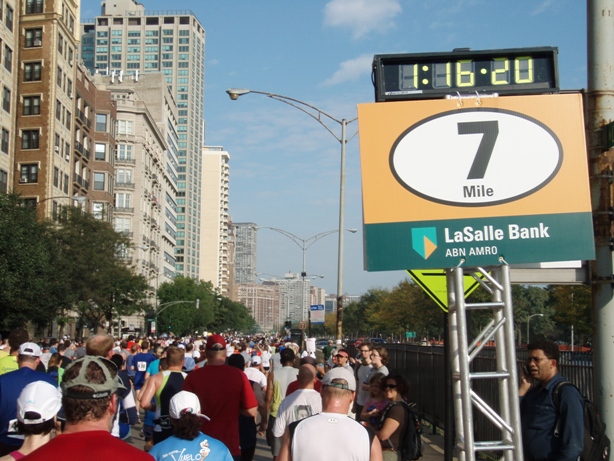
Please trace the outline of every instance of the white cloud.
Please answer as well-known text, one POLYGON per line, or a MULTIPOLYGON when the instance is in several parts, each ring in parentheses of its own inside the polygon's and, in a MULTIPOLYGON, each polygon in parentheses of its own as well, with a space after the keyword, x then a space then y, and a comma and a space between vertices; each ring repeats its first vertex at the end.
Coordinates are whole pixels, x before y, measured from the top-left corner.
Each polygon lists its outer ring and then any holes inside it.
POLYGON ((530 12, 531 16, 535 16, 543 13, 548 11, 554 4, 553 0, 543 0, 540 4, 536 5, 536 7, 530 12))
POLYGON ((330 86, 349 81, 355 80, 365 74, 370 74, 372 69, 373 54, 364 54, 359 57, 342 62, 336 72, 322 83, 325 86, 330 86))
POLYGON ((325 5, 324 12, 324 26, 337 27, 351 30, 354 39, 360 38, 374 30, 378 30, 382 31, 395 26, 393 18, 402 12, 402 9, 399 0, 331 0, 325 5))

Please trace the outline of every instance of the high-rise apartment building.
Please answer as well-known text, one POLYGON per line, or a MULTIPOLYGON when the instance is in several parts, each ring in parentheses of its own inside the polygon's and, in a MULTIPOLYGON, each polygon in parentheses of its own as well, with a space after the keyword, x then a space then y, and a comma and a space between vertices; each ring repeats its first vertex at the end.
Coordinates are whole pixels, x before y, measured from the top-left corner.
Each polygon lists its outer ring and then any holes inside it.
POLYGON ((250 283, 245 284, 239 284, 236 286, 237 292, 237 300, 248 308, 251 314, 258 324, 262 332, 279 331, 283 322, 280 315, 280 286, 276 284, 267 284, 269 285, 250 283))
POLYGON ((229 233, 229 154, 222 147, 214 146, 204 146, 203 151, 203 177, 201 217, 201 255, 199 279, 212 282, 214 288, 218 289, 220 294, 228 297, 230 292, 229 233))
POLYGON ((175 248, 176 272, 185 276, 198 278, 200 274, 199 263, 201 258, 202 154, 204 131, 203 109, 204 101, 204 62, 205 30, 191 11, 145 11, 145 6, 133 0, 115 0, 111 2, 102 2, 102 14, 91 21, 82 24, 81 59, 92 72, 97 71, 118 76, 136 75, 151 72, 162 72, 177 103, 178 113, 177 127, 178 145, 177 243, 175 248))
MULTIPOLYGON (((115 167, 113 187, 115 199, 113 225, 116 231, 121 232, 132 239, 133 245, 124 256, 132 260, 132 266, 150 282, 150 303, 155 304, 155 291, 163 282, 171 282, 175 276, 176 211, 177 180, 177 106, 161 73, 149 73, 138 76, 123 76, 119 79, 114 76, 93 75, 98 88, 109 91, 116 106, 115 154, 114 163, 115 167)), ((97 141, 94 155, 103 158, 108 149, 97 141)), ((144 327, 142 317, 123 319, 127 323, 144 327)), ((95 179, 100 172, 94 172, 95 179)))
POLYGON ((74 150, 75 123, 76 61, 79 30, 80 3, 34 0, 15 2, 1 0, 2 33, 2 70, 3 112, 11 115, 14 124, 7 129, 8 121, 5 113, 2 119, 2 142, 0 150, 5 149, 7 136, 9 145, 14 142, 13 180, 14 190, 21 194, 26 204, 37 205, 40 215, 52 216, 63 205, 71 204, 70 197, 74 195, 85 195, 88 191, 89 159, 82 153, 74 150), (11 43, 8 31, 12 31, 14 37, 11 43), (15 100, 10 103, 12 94, 15 100))
POLYGON ((241 283, 254 283, 256 275, 256 257, 257 235, 257 227, 255 223, 233 223, 233 232, 235 245, 234 252, 234 282, 238 284, 241 283))
POLYGON ((280 290, 280 310, 279 314, 282 319, 288 319, 293 322, 304 321, 308 320, 309 316, 310 288, 312 282, 308 279, 304 279, 297 273, 286 273, 283 278, 277 278, 262 281, 264 285, 278 285, 280 290))
MULTIPOLYGON (((0 193, 4 193, 13 188, 13 179, 15 175, 14 162, 15 140, 15 128, 14 124, 17 98, 17 78, 18 72, 17 45, 19 40, 17 32, 18 14, 15 9, 15 0, 0 0, 0 89, 2 97, 2 106, 0 110, 0 193)), ((42 37, 40 41, 42 47, 42 37)))

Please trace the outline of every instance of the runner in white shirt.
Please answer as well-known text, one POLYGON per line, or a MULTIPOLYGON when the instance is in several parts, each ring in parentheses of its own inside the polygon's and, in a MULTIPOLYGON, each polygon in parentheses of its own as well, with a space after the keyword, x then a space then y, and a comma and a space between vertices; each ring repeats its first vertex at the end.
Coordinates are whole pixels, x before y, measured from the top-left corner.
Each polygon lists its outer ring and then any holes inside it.
POLYGON ((258 383, 261 387, 263 392, 266 392, 267 384, 267 378, 262 371, 262 364, 260 356, 252 356, 251 359, 251 366, 245 368, 244 372, 247 376, 249 380, 258 383))
POLYGON ((286 429, 291 423, 322 412, 322 402, 320 393, 313 389, 316 378, 316 372, 314 366, 308 364, 304 364, 299 368, 299 372, 297 378, 299 385, 299 389, 291 394, 285 397, 279 407, 273 430, 274 437, 282 437, 286 429))

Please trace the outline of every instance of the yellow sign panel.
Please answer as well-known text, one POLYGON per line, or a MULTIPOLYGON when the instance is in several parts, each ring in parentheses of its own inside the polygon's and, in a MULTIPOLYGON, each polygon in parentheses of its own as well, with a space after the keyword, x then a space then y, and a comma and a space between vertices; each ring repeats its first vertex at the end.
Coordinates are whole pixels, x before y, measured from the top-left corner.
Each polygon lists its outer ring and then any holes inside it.
MULTIPOLYGON (((412 278, 437 304, 444 312, 448 312, 448 304, 447 285, 446 272, 442 269, 433 269, 429 270, 406 270, 412 278)), ((474 279, 471 275, 464 275, 464 289, 465 299, 479 287, 479 282, 474 279)))

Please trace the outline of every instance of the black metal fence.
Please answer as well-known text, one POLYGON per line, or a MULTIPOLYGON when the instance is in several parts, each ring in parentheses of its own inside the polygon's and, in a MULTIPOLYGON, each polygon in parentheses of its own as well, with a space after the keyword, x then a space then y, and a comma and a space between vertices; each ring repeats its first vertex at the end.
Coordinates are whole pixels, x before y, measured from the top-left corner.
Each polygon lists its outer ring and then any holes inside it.
MULTIPOLYGON (((445 415, 444 348, 440 346, 424 346, 400 344, 385 344, 389 357, 388 367, 391 373, 398 373, 406 377, 411 383, 409 398, 410 402, 415 402, 422 418, 433 425, 433 430, 439 428, 445 430, 445 415)), ((592 353, 569 352, 561 351, 559 370, 562 375, 577 386, 581 393, 592 400, 593 396, 593 378, 592 353)), ((474 435, 476 440, 497 440, 502 437, 495 426, 478 411, 474 411, 474 435)), ((497 380, 473 380, 474 391, 497 411, 499 406, 497 380)), ((496 371, 495 348, 486 348, 471 362, 472 372, 496 371)), ((517 349, 518 377, 527 355, 526 349, 517 349)), ((354 355, 355 349, 350 351, 354 355)))

